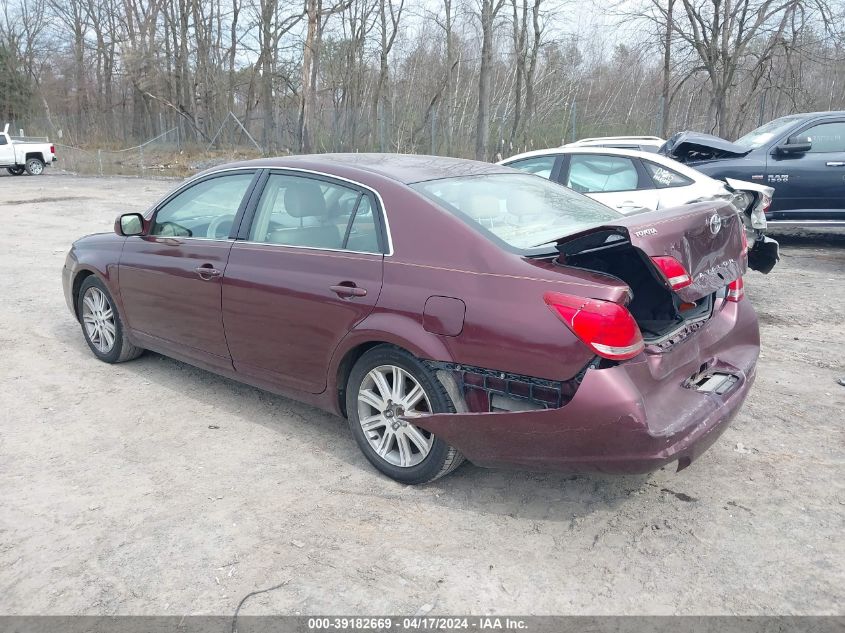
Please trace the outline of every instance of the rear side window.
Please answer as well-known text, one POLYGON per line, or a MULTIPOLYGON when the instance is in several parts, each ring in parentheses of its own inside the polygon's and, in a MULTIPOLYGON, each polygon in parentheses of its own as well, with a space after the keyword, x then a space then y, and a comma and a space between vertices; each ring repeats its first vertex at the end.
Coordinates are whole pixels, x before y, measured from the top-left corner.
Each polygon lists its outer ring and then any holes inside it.
POLYGON ((643 162, 656 188, 661 189, 667 188, 688 186, 693 184, 693 180, 661 165, 647 161, 643 162))
POLYGON ((250 241, 270 244, 339 250, 349 250, 373 253, 379 253, 378 226, 369 196, 351 187, 312 178, 279 174, 271 174, 263 190, 249 236, 250 241))
POLYGON ((376 215, 370 197, 365 195, 361 198, 347 231, 345 246, 346 250, 370 253, 380 252, 378 240, 378 227, 376 221, 376 215))
POLYGON ((0 145, 6 145, 7 143, 6 137, 4 135, 0 135, 0 145))
POLYGON ((845 122, 833 122, 816 125, 804 131, 801 135, 809 137, 811 141, 812 146, 809 152, 816 153, 845 152, 845 122))
POLYGON ((552 155, 550 156, 543 156, 524 159, 508 163, 507 166, 548 179, 550 179, 557 156, 552 155))
POLYGON ((566 186, 582 193, 593 193, 625 191, 638 189, 639 179, 637 168, 631 158, 596 154, 572 154, 566 186))

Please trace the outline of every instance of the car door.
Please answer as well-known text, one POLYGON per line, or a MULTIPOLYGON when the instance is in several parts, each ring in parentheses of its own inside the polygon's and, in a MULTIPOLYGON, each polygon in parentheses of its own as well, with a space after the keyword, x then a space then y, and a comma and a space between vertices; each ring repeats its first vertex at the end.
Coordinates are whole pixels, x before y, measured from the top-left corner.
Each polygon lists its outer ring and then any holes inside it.
POLYGON ((371 191, 355 184, 308 173, 279 170, 268 174, 249 221, 245 219, 240 238, 233 246, 223 280, 223 315, 226 337, 236 371, 259 381, 312 393, 322 392, 326 387, 326 373, 331 356, 341 339, 373 310, 381 290, 383 261, 388 242, 377 197, 371 191))
POLYGON ((224 335, 221 310, 221 282, 239 219, 242 215, 249 192, 257 176, 257 170, 240 170, 217 173, 193 182, 165 199, 154 211, 147 234, 126 238, 119 265, 119 287, 128 325, 146 345, 155 348, 160 346, 203 363, 232 368, 224 335))
POLYGON ((14 147, 5 134, 0 134, 0 165, 15 165, 15 160, 14 147))
POLYGON ((775 149, 770 153, 767 163, 767 184, 775 188, 771 210, 777 219, 779 212, 789 212, 790 219, 840 219, 845 217, 845 118, 828 120, 812 124, 789 136, 808 137, 811 142, 811 150, 801 154, 784 154, 775 149))
POLYGON ((608 154, 571 152, 560 171, 559 182, 623 213, 631 213, 646 209, 657 209, 658 194, 656 189, 637 158, 608 154))

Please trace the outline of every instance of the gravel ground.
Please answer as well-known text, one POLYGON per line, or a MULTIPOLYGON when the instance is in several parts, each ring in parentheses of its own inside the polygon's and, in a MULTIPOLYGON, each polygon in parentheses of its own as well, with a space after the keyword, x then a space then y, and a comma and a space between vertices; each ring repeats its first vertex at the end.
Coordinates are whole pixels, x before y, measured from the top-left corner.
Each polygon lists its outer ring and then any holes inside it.
POLYGON ((361 456, 342 420, 152 353, 118 367, 100 363, 90 354, 62 296, 60 270, 70 242, 85 233, 109 230, 117 213, 143 209, 174 183, 165 181, 51 176, 0 178, 0 297, 0 346, 0 614, 231 614, 242 597, 254 590, 281 584, 280 588, 251 598, 240 613, 749 614, 843 614, 845 499, 845 388, 836 381, 845 375, 845 232, 783 236, 782 261, 771 275, 749 274, 746 288, 761 317, 763 348, 758 380, 742 412, 716 445, 689 469, 677 474, 668 469, 641 478, 489 471, 468 465, 442 480, 422 488, 405 487, 379 476, 361 456))

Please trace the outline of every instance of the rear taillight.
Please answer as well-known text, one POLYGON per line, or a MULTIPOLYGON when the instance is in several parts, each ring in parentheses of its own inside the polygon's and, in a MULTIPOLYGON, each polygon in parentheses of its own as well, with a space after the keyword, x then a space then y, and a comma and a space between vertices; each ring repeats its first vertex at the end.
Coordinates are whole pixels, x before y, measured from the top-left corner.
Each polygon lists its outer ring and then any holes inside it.
POLYGON ((644 344, 640 330, 631 313, 623 306, 612 302, 575 296, 554 292, 546 292, 543 298, 554 314, 564 322, 576 336, 586 344, 593 352, 605 358, 615 360, 624 360, 634 357, 643 350, 644 344))
POLYGON ((680 262, 674 258, 669 256, 656 256, 651 259, 658 267, 673 291, 683 288, 692 284, 692 280, 689 274, 680 262))
POLYGON ((727 288, 726 301, 733 302, 739 302, 745 295, 743 278, 739 277, 734 281, 729 284, 727 288))
POLYGON ((51 154, 55 154, 55 148, 52 144, 50 147, 50 150, 51 154))
POLYGON ((772 202, 772 198, 764 194, 761 194, 762 198, 761 202, 761 206, 764 213, 770 212, 772 202))

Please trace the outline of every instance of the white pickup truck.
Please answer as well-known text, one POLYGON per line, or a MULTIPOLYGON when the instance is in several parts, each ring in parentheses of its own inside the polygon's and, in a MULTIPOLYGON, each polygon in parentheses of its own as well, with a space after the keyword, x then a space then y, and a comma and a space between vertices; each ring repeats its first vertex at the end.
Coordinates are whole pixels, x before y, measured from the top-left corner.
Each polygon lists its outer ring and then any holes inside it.
POLYGON ((9 125, 8 122, 0 135, 0 168, 5 168, 10 175, 21 175, 25 172, 30 175, 39 175, 43 173, 45 167, 56 161, 55 148, 47 139, 32 139, 24 137, 14 137, 9 134, 9 125))

